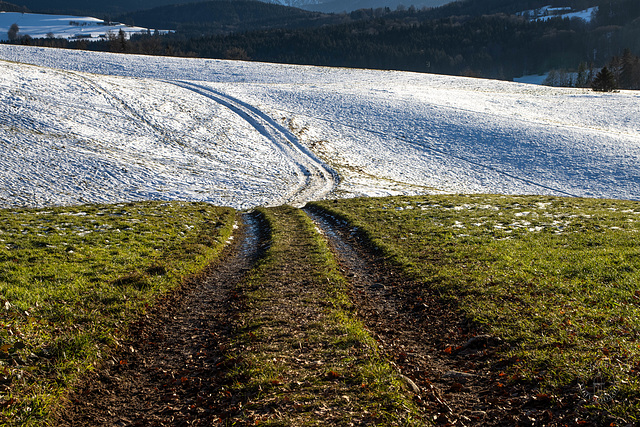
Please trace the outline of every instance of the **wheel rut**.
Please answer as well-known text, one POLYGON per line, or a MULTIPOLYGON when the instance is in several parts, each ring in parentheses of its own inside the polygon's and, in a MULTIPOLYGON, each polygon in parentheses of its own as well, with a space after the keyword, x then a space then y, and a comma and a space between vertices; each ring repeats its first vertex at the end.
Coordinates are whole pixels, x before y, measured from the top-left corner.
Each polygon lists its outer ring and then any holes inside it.
POLYGON ((297 207, 301 207, 309 201, 322 199, 335 190, 339 182, 339 175, 322 161, 310 150, 302 144, 292 132, 285 128, 259 109, 243 101, 204 85, 183 81, 167 81, 170 83, 208 98, 231 110, 250 125, 259 133, 277 147, 285 159, 293 165, 296 171, 296 183, 291 190, 273 205, 287 204, 297 207))
POLYGON ((202 278, 186 284, 179 290, 168 296, 132 327, 129 341, 118 343, 118 350, 109 357, 106 364, 83 382, 72 396, 55 419, 58 426, 129 426, 206 425, 216 424, 229 405, 224 394, 225 349, 232 332, 231 322, 235 312, 235 287, 251 269, 264 251, 264 230, 256 214, 243 214, 243 223, 232 244, 228 246, 221 262, 211 267, 202 278))
POLYGON ((418 402, 436 425, 488 426, 536 425, 557 425, 552 423, 539 424, 540 420, 560 419, 563 414, 552 414, 545 402, 538 401, 536 391, 524 385, 509 385, 501 372, 506 362, 494 357, 504 344, 496 337, 485 335, 466 322, 461 314, 454 307, 442 302, 439 296, 421 284, 409 279, 373 251, 360 237, 356 229, 318 209, 305 207, 305 211, 328 241, 337 260, 342 274, 347 277, 353 288, 351 296, 361 319, 377 340, 382 350, 415 391, 418 402))
MULTIPOLYGON (((55 424, 61 426, 126 426, 213 425, 236 419, 240 426, 259 419, 276 402, 259 396, 231 395, 233 375, 229 375, 236 361, 228 356, 250 350, 235 348, 238 323, 242 316, 272 318, 287 331, 282 337, 298 336, 301 320, 316 302, 313 298, 298 307, 284 296, 300 297, 309 285, 310 272, 293 271, 288 259, 306 260, 306 254, 284 257, 280 279, 267 280, 264 285, 273 295, 274 301, 252 315, 243 304, 244 293, 238 287, 271 243, 259 214, 243 214, 243 225, 221 262, 211 268, 201 280, 189 283, 162 301, 130 329, 130 341, 120 343, 105 365, 83 381, 55 418, 55 424)), ((537 398, 536 391, 523 385, 508 384, 501 374, 503 361, 495 357, 503 344, 497 339, 481 334, 465 321, 463 316, 422 285, 409 279, 370 249, 353 228, 320 210, 305 207, 304 212, 309 215, 331 246, 342 274, 352 286, 350 294, 357 316, 376 339, 379 347, 389 362, 402 376, 425 417, 440 425, 485 426, 532 425, 562 425, 546 421, 564 419, 569 407, 552 414, 547 401, 537 398)), ((294 361, 304 362, 303 347, 279 344, 266 334, 263 350, 269 348, 282 359, 287 349, 295 352, 294 361)), ((290 365, 288 375, 308 375, 310 366, 303 363, 304 368, 290 365)), ((279 399, 281 411, 298 410, 294 400, 279 399)), ((299 225, 290 225, 290 246, 299 251, 300 242, 293 235, 299 225)), ((306 386, 304 381, 292 381, 298 388, 306 386)), ((303 262, 297 269, 308 268, 303 262)))

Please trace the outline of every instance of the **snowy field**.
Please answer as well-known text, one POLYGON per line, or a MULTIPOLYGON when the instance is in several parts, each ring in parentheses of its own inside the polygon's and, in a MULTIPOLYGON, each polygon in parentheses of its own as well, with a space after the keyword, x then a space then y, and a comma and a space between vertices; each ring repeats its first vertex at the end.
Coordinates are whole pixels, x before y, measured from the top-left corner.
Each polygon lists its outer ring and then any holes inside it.
POLYGON ((116 35, 122 30, 128 39, 132 34, 151 31, 144 28, 115 23, 108 24, 99 18, 71 16, 8 12, 0 12, 0 40, 9 40, 8 31, 13 24, 17 24, 19 28, 19 37, 28 35, 33 38, 44 38, 48 37, 61 38, 72 40, 77 39, 84 39, 88 40, 105 39, 109 33, 116 35))
POLYGON ((358 70, 197 59, 149 57, 0 45, 0 206, 32 206, 155 199, 200 200, 239 208, 286 203, 298 205, 319 198, 429 193, 549 194, 606 198, 640 199, 640 93, 601 94, 582 89, 555 88, 497 81, 411 73, 358 70))
POLYGON ((583 20, 586 22, 591 22, 595 13, 598 11, 598 6, 579 11, 574 11, 569 7, 557 7, 545 6, 538 9, 529 10, 522 12, 516 14, 520 16, 525 16, 536 21, 546 21, 554 18, 571 19, 578 18, 583 20))

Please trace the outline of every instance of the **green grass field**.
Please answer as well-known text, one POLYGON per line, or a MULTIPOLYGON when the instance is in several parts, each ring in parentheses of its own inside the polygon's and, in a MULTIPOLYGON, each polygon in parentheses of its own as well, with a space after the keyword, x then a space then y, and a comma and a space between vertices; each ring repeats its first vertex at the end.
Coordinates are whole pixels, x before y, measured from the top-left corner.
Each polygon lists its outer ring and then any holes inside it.
POLYGON ((184 203, 141 202, 115 205, 99 205, 31 210, 0 210, 0 326, 0 424, 27 425, 40 423, 56 403, 59 397, 76 379, 104 357, 109 348, 116 348, 129 323, 144 311, 157 297, 178 286, 183 280, 199 272, 217 257, 233 229, 236 212, 227 208, 217 208, 206 204, 184 203))
MULTIPOLYGON (((472 196, 432 196, 339 200, 316 203, 348 221, 392 261, 457 307, 463 315, 487 332, 501 337, 509 346, 500 356, 506 361, 504 380, 530 383, 552 399, 569 390, 579 393, 590 407, 637 421, 640 417, 640 246, 640 203, 608 200, 478 195, 472 196)), ((195 203, 144 202, 114 205, 96 205, 32 210, 0 209, 0 425, 39 425, 71 385, 120 344, 129 323, 145 311, 147 306, 216 259, 231 234, 236 216, 234 210, 195 203)), ((336 274, 324 246, 308 233, 311 225, 297 226, 306 240, 284 230, 276 211, 265 211, 277 242, 250 277, 259 292, 246 294, 256 300, 277 298, 264 286, 288 271, 278 266, 301 262, 319 270, 307 279, 333 282, 336 293, 317 300, 332 310, 328 325, 345 337, 363 333, 357 319, 352 319, 342 291, 343 279, 336 274), (295 256, 283 249, 297 245, 304 250, 295 256)), ((283 387, 278 369, 256 355, 256 364, 269 369, 238 389, 269 385, 283 387)), ((332 384, 357 372, 337 364, 324 370, 340 374, 321 379, 332 384)), ((380 388, 380 398, 402 401, 402 393, 391 398, 388 389, 380 388)), ((362 370, 358 382, 370 374, 362 370)), ((368 341, 364 336, 348 342, 368 341)), ((336 346, 336 354, 348 347, 336 346)), ((308 408, 316 407, 310 396, 308 408)), ((247 376, 255 375, 247 365, 247 376)))
POLYGON ((453 303, 471 320, 488 332, 505 339, 511 350, 500 356, 511 363, 504 374, 509 381, 525 381, 538 386, 541 392, 550 396, 568 389, 577 390, 592 407, 635 420, 640 419, 640 254, 640 202, 542 197, 477 196, 432 196, 347 200, 317 203, 360 229, 372 243, 409 273, 453 303))

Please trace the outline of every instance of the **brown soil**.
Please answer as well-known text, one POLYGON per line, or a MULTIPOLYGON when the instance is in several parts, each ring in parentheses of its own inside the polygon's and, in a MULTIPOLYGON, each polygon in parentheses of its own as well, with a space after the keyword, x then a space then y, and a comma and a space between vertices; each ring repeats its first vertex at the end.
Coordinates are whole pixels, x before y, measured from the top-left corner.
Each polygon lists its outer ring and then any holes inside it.
POLYGON ((58 426, 138 426, 215 425, 234 404, 223 391, 226 370, 225 347, 229 340, 236 298, 234 288, 258 259, 262 246, 256 217, 245 215, 245 226, 241 227, 219 264, 211 267, 206 273, 204 279, 193 280, 162 300, 142 319, 131 327, 129 342, 123 343, 106 364, 83 382, 69 398, 54 424, 58 426))
MULTIPOLYGON (((402 276, 398 270, 373 253, 353 231, 318 213, 309 212, 332 244, 342 271, 352 285, 352 297, 359 314, 391 361, 405 377, 426 415, 437 425, 494 426, 539 425, 543 426, 594 425, 586 420, 578 394, 570 391, 560 397, 539 394, 532 384, 511 383, 502 373, 509 362, 496 357, 506 344, 475 329, 460 314, 418 283, 402 276)), ((235 288, 258 259, 264 244, 256 216, 245 215, 247 226, 242 228, 220 263, 209 270, 205 279, 188 283, 164 300, 132 327, 129 342, 123 343, 106 364, 83 382, 58 415, 55 426, 126 426, 211 425, 222 422, 237 413, 239 404, 226 391, 229 370, 234 363, 225 357, 233 331, 233 322, 240 308, 235 288)))
MULTIPOLYGON (((513 383, 504 373, 511 361, 499 359, 500 351, 509 347, 498 338, 487 335, 466 320, 452 305, 444 303, 438 296, 423 285, 408 278, 375 252, 354 229, 322 212, 306 209, 329 240, 342 272, 354 287, 352 296, 362 318, 390 359, 415 387, 416 398, 436 425, 490 426, 548 426, 599 425, 594 421, 586 421, 588 415, 577 390, 568 390, 562 395, 550 396, 539 392, 532 383, 513 383)), ((614 419, 605 421, 607 426, 614 419)))

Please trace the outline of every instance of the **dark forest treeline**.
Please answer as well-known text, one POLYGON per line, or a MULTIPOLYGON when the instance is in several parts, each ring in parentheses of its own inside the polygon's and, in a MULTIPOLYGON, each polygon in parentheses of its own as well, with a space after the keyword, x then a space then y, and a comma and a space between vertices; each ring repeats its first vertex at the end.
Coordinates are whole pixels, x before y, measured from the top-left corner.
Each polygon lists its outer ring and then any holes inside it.
POLYGON ((607 66, 607 68, 612 71, 616 87, 620 89, 625 89, 640 90, 640 57, 632 54, 630 50, 626 49, 621 56, 614 56, 607 66))
POLYGON ((25 13, 29 11, 28 8, 10 3, 6 2, 0 0, 0 11, 11 12, 16 12, 25 13))
POLYGON ((584 56, 591 54, 591 48, 585 49, 583 43, 586 30, 584 22, 567 20, 553 23, 535 22, 512 16, 497 15, 472 18, 451 18, 426 22, 384 18, 333 27, 302 31, 275 30, 222 37, 208 37, 176 41, 184 52, 194 52, 199 56, 223 58, 230 47, 245 52, 248 58, 260 61, 413 71, 471 75, 498 78, 510 78, 517 75, 537 72, 558 66, 565 61, 579 62, 584 56))
POLYGON ((596 76, 604 71, 606 83, 607 90, 623 89, 634 90, 640 90, 640 58, 632 53, 629 49, 625 49, 621 55, 612 57, 608 63, 597 73, 592 66, 590 67, 584 62, 580 63, 576 72, 571 73, 564 70, 551 70, 548 75, 544 83, 545 85, 563 87, 597 87, 596 76))
POLYGON ((608 1, 605 0, 598 2, 597 22, 602 26, 610 25, 613 26, 622 26, 636 21, 635 24, 638 25, 637 21, 640 16, 640 1, 636 0, 612 0, 608 1))
POLYGON ((350 16, 346 15, 338 15, 315 12, 252 0, 215 0, 185 5, 170 5, 142 11, 129 13, 116 17, 115 21, 143 27, 177 31, 184 37, 218 34, 226 34, 275 28, 311 28, 315 27, 340 24, 351 21, 350 16))
MULTIPOLYGON (((552 69, 575 69, 581 62, 600 68, 613 57, 621 55, 626 47, 636 56, 640 51, 640 0, 574 0, 575 4, 582 7, 601 6, 591 23, 576 19, 553 18, 546 21, 531 21, 523 17, 501 13, 490 15, 465 15, 434 19, 434 10, 418 11, 360 10, 349 15, 350 22, 316 28, 292 29, 278 29, 196 37, 181 33, 166 36, 142 35, 128 41, 114 37, 110 40, 94 43, 53 40, 32 40, 27 42, 45 45, 159 55, 179 55, 285 63, 413 71, 507 79, 528 74, 544 73, 552 69)), ((485 5, 491 9, 506 5, 506 0, 462 1, 456 7, 485 5)), ((522 0, 521 7, 537 7, 539 3, 550 4, 551 0, 522 0)))

